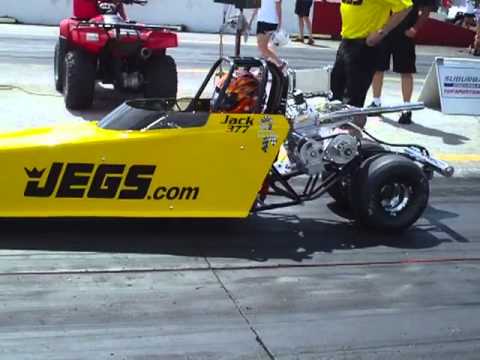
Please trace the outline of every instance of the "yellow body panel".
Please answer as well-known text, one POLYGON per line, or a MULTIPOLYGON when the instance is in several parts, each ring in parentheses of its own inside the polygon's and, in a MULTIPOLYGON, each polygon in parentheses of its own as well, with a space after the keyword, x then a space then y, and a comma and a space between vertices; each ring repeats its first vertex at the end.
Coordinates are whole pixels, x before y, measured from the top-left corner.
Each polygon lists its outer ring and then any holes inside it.
POLYGON ((97 127, 96 123, 79 122, 65 126, 30 130, 0 135, 0 161, 2 168, 0 175, 0 217, 244 217, 248 215, 257 194, 289 130, 289 124, 282 115, 246 114, 211 114, 203 127, 134 131, 107 130, 97 127))

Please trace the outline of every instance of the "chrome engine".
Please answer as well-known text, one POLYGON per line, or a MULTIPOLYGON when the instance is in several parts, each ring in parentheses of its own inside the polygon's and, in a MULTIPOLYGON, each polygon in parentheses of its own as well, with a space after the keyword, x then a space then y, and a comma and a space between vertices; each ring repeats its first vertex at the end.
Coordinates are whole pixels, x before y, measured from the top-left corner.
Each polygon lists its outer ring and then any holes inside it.
MULTIPOLYGON (((349 163, 359 155, 361 130, 356 126, 357 131, 349 131, 341 130, 342 126, 364 118, 369 115, 375 115, 410 110, 424 109, 423 103, 404 104, 377 108, 357 108, 334 101, 329 103, 325 95, 321 95, 324 101, 314 107, 307 102, 302 92, 295 89, 287 102, 286 115, 291 123, 292 130, 288 138, 286 147, 289 166, 280 163, 282 169, 296 169, 312 175, 321 173, 325 168, 325 164, 331 164, 341 167, 349 163)), ((451 177, 455 169, 445 162, 432 157, 426 152, 415 146, 390 144, 391 146, 403 148, 401 153, 419 164, 423 165, 425 169, 430 169, 446 177, 451 177)))
POLYGON ((352 121, 352 117, 346 116, 333 122, 325 121, 325 114, 347 108, 347 106, 337 102, 326 102, 319 111, 306 102, 301 92, 296 92, 291 100, 290 98, 287 105, 287 116, 292 123, 293 130, 288 139, 287 153, 290 161, 294 163, 294 167, 309 174, 317 174, 322 172, 325 167, 325 163, 333 163, 339 166, 343 166, 353 160, 358 154, 359 143, 356 137, 344 132, 335 131, 334 128, 352 121))

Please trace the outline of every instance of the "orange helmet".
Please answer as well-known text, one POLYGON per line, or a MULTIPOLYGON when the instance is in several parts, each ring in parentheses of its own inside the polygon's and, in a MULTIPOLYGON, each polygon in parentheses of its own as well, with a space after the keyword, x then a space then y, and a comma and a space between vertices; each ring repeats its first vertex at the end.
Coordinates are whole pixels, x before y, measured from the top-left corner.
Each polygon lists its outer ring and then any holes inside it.
MULTIPOLYGON (((245 71, 233 77, 225 93, 225 97, 219 111, 238 113, 249 113, 253 111, 258 99, 258 90, 259 82, 257 78, 248 71, 245 71)), ((224 78, 220 80, 222 85, 225 79, 224 78)))

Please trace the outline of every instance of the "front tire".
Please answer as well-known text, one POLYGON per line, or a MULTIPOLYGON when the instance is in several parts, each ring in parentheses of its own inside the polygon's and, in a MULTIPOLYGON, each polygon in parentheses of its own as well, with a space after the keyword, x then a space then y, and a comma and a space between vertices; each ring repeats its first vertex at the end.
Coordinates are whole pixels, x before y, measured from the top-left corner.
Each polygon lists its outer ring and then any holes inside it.
POLYGON ((64 88, 63 86, 66 108, 73 110, 80 110, 90 108, 93 102, 94 94, 96 71, 96 61, 95 57, 81 50, 72 50, 67 53, 65 57, 65 69, 64 88))
POLYGON ((178 77, 176 64, 173 58, 167 55, 163 55, 159 56, 154 56, 147 62, 145 70, 145 82, 144 94, 146 98, 153 98, 176 99, 178 86, 178 77))
POLYGON ((411 160, 399 155, 387 154, 374 157, 366 160, 358 170, 351 188, 351 205, 358 221, 362 224, 375 229, 390 231, 401 231, 406 229, 418 220, 427 206, 429 197, 429 182, 422 170, 411 160))
POLYGON ((61 40, 58 40, 55 46, 54 59, 54 78, 55 88, 58 92, 63 93, 64 77, 64 61, 65 51, 62 49, 61 40))

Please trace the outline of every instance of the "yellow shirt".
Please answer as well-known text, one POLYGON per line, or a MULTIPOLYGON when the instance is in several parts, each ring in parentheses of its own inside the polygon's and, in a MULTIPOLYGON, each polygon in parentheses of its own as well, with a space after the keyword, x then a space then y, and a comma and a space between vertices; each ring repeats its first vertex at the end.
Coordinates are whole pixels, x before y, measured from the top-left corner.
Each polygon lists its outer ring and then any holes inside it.
POLYGON ((369 34, 382 28, 387 23, 391 13, 399 12, 412 6, 412 0, 342 0, 341 6, 342 26, 342 30, 341 34, 344 39, 351 39, 366 38, 369 34))

